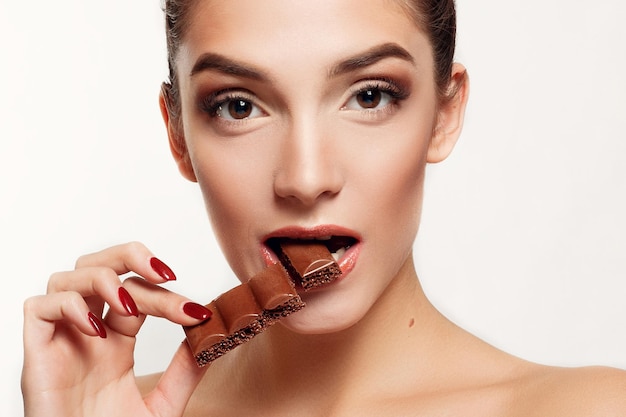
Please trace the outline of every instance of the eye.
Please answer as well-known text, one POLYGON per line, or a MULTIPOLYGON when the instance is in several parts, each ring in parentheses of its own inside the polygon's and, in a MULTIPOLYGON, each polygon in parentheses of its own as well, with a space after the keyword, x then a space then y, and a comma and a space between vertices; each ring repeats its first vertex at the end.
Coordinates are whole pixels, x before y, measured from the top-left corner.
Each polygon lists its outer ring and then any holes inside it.
POLYGON ((389 104, 392 99, 390 95, 378 89, 369 89, 362 91, 358 92, 348 103, 347 108, 355 104, 364 109, 374 109, 380 106, 383 107, 389 104))
POLYGON ((363 110, 372 111, 381 110, 397 103, 407 97, 408 93, 398 85, 388 80, 370 80, 365 85, 357 86, 356 90, 342 108, 342 110, 363 110))
POLYGON ((235 122, 263 116, 265 114, 262 109, 258 106, 245 94, 238 92, 219 92, 209 96, 202 100, 200 106, 203 111, 207 113, 213 118, 220 118, 226 121, 231 121, 235 122))
POLYGON ((251 102, 241 98, 237 98, 220 103, 215 112, 215 116, 223 118, 227 120, 241 120, 249 118, 258 117, 262 115, 261 110, 251 102))

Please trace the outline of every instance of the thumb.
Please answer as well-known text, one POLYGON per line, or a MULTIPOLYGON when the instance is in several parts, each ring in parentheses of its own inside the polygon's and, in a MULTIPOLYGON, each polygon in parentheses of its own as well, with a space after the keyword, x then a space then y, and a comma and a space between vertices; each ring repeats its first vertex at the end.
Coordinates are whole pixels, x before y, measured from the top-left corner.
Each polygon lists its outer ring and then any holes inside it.
POLYGON ((171 362, 161 377, 155 388, 144 399, 147 406, 155 416, 172 417, 177 417, 182 416, 190 398, 209 366, 199 367, 196 363, 186 342, 182 342, 177 350, 171 362))

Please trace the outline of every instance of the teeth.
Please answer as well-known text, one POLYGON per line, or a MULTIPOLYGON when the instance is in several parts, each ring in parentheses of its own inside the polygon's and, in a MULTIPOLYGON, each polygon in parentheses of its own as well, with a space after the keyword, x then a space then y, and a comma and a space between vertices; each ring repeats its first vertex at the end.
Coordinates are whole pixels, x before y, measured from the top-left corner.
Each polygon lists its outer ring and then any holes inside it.
POLYGON ((332 253, 333 258, 337 261, 345 254, 346 250, 346 248, 341 248, 336 251, 337 252, 332 253))

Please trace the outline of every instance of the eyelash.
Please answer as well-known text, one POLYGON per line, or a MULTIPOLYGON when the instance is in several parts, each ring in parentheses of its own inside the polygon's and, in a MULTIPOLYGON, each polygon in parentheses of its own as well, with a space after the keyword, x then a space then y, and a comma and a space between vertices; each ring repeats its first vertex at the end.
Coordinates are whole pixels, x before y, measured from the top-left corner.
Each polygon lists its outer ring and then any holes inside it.
POLYGON ((402 101, 409 97, 410 93, 405 87, 390 79, 386 78, 381 78, 379 79, 373 79, 363 80, 367 84, 359 86, 356 90, 351 93, 350 98, 346 104, 342 106, 342 110, 347 110, 348 103, 356 99, 361 94, 371 91, 376 91, 388 95, 391 102, 381 108, 374 108, 370 109, 366 108, 362 108, 358 111, 364 112, 368 114, 377 114, 378 112, 391 110, 402 101))
MULTIPOLYGON (((369 115, 375 115, 392 110, 402 101, 409 97, 410 93, 405 87, 390 79, 386 78, 362 80, 365 84, 357 87, 351 94, 348 101, 341 108, 341 110, 348 110, 349 103, 356 99, 361 94, 372 91, 376 91, 389 96, 390 102, 381 108, 361 108, 357 110, 369 115)), ((233 89, 228 89, 224 90, 220 90, 203 98, 199 104, 200 109, 212 118, 217 118, 221 116, 217 113, 227 104, 238 100, 246 102, 259 109, 258 105, 254 104, 253 95, 241 90, 233 89)), ((248 119, 246 118, 235 120, 223 119, 223 122, 232 123, 240 123, 244 122, 248 119)))
MULTIPOLYGON (((225 104, 238 100, 247 102, 257 107, 254 103, 254 101, 251 96, 239 90, 231 89, 221 90, 211 94, 203 98, 200 103, 200 109, 212 118, 219 117, 218 112, 225 104)), ((243 119, 239 121, 245 120, 243 119)))

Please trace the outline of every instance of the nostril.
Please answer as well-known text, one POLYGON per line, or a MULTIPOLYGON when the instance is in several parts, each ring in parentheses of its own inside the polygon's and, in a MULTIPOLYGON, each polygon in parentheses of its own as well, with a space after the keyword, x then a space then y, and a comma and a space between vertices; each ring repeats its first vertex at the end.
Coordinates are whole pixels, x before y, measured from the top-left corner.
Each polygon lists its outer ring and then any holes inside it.
POLYGON ((303 134, 286 140, 281 148, 280 163, 274 174, 274 191, 276 196, 285 199, 297 201, 307 206, 312 205, 320 199, 325 199, 333 196, 340 192, 344 184, 344 179, 340 167, 330 153, 326 143, 315 136, 303 134))
POLYGON ((288 184, 281 185, 280 183, 275 186, 275 194, 279 197, 287 199, 294 199, 302 201, 304 203, 310 203, 315 201, 315 200, 326 192, 324 190, 320 191, 315 188, 311 185, 306 185, 306 182, 299 183, 295 183, 293 177, 288 184))
POLYGON ((307 174, 303 172, 280 176, 275 179, 274 190, 276 195, 281 198, 296 200, 305 205, 310 205, 315 204, 318 200, 328 198, 338 194, 342 186, 341 182, 331 178, 329 174, 323 173, 307 174))

